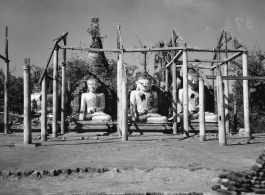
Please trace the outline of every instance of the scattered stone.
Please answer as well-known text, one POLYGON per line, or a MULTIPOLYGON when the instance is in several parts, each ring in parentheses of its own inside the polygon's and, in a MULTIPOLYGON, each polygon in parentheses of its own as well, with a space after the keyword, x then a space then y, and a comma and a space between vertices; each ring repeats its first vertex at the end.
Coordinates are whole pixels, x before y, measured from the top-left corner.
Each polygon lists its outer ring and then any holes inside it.
POLYGON ((71 172, 71 169, 62 169, 62 173, 64 174, 68 174, 66 175, 71 174, 72 170, 71 172))
POLYGON ((84 139, 88 140, 90 138, 88 137, 84 137, 84 139))
POLYGON ((212 178, 212 183, 217 184, 215 183, 220 183, 221 181, 222 180, 218 177, 214 178, 212 178))
POLYGON ((71 169, 72 173, 78 173, 79 172, 79 168, 75 168, 71 169))
POLYGON ((102 168, 98 168, 98 171, 96 172, 100 173, 104 173, 104 169, 102 168))
POLYGON ((57 176, 58 174, 57 170, 52 170, 49 172, 49 176, 57 176))
POLYGON ((84 140, 84 137, 80 137, 79 140, 84 140))
POLYGON ((119 173, 121 171, 117 168, 113 168, 113 172, 115 172, 119 173))
POLYGON ((38 171, 34 171, 31 175, 32 177, 37 178, 40 176, 40 172, 38 171))
POLYGON ((80 168, 79 171, 80 173, 84 173, 88 171, 87 168, 80 168))
POLYGON ((48 171, 44 170, 43 170, 38 173, 40 173, 40 177, 44 177, 43 176, 48 174, 48 171))
POLYGON ((62 137, 62 140, 66 140, 66 138, 64 137, 62 137))
POLYGON ((11 172, 6 170, 3 170, 1 173, 1 174, 3 177, 7 177, 11 175, 11 172))
POLYGON ((13 174, 16 176, 21 176, 22 175, 22 171, 17 171, 13 174))
POLYGON ((98 137, 94 137, 93 139, 98 140, 98 137))

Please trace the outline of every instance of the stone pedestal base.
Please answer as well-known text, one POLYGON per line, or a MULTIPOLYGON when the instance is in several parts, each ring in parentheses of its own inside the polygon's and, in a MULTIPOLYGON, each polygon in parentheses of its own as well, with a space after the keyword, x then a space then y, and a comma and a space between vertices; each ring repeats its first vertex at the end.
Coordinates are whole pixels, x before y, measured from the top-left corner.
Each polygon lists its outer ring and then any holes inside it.
POLYGON ((129 124, 128 125, 128 130, 134 132, 138 132, 142 135, 144 132, 147 133, 163 133, 168 134, 173 132, 172 127, 173 126, 169 123, 135 123, 137 122, 129 124))
MULTIPOLYGON (((218 122, 205 122, 205 132, 208 133, 218 133, 218 122)), ((190 124, 189 125, 189 133, 193 133, 198 134, 200 130, 200 124, 198 119, 194 119, 196 120, 191 120, 190 124)))
POLYGON ((109 123, 86 121, 74 121, 69 123, 69 131, 72 132, 82 133, 89 132, 106 132, 108 133, 115 132, 116 126, 113 122, 107 122, 109 123))

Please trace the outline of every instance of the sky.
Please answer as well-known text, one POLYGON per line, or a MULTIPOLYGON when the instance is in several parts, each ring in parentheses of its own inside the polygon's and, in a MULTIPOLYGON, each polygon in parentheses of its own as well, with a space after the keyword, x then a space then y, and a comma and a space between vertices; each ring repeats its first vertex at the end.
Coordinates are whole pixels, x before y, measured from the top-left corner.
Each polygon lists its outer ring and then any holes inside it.
MULTIPOLYGON (((90 25, 91 18, 98 17, 101 29, 101 34, 104 38, 102 46, 106 49, 117 48, 117 23, 121 24, 122 45, 126 48, 140 47, 139 39, 142 44, 150 48, 159 41, 166 41, 171 38, 173 29, 177 30, 188 46, 208 49, 216 47, 218 39, 224 27, 247 45, 248 49, 253 49, 254 45, 258 46, 261 50, 265 50, 265 0, 259 0, 154 0, 0 0, 1 4, 0 9, 0 54, 4 56, 5 46, 5 27, 8 26, 9 51, 11 75, 19 76, 23 75, 24 58, 30 58, 30 63, 41 67, 45 67, 51 51, 46 49, 54 46, 53 40, 67 31, 69 34, 67 38, 67 46, 83 46, 88 47, 90 42, 89 35, 86 30, 90 25)), ((141 54, 125 54, 124 58, 126 63, 136 65, 140 65, 141 54)), ((212 59, 212 54, 195 53, 197 54, 189 54, 189 59, 192 58, 212 59)), ((153 56, 149 55, 147 71, 153 72, 153 56)), ((69 59, 76 52, 68 51, 67 58, 69 59)), ((4 69, 5 64, 3 60, 0 61, 0 68, 4 69)), ((86 54, 78 52, 76 54, 83 58, 86 54)), ((106 54, 109 57, 116 59, 116 55, 106 54)), ((60 59, 63 57, 60 52, 60 59)))

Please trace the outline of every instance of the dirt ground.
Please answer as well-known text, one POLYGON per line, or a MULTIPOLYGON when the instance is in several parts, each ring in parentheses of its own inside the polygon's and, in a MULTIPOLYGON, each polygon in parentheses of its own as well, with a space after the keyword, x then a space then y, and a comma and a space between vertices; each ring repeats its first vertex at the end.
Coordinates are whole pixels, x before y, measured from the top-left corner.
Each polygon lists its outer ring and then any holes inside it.
MULTIPOLYGON (((23 177, 23 178, 12 176, 0 179, 0 194, 83 194, 95 192, 114 193, 133 193, 162 192, 173 193, 202 192, 206 194, 215 194, 211 189, 212 183, 212 178, 217 177, 222 170, 243 171, 251 168, 254 163, 256 158, 260 155, 264 147, 265 139, 265 134, 260 134, 254 135, 254 139, 241 138, 237 136, 230 136, 228 139, 228 146, 219 146, 214 135, 207 135, 207 141, 203 142, 199 141, 199 137, 195 135, 185 139, 180 135, 149 134, 147 133, 143 135, 133 134, 129 136, 129 141, 124 142, 115 134, 107 136, 98 136, 95 140, 95 134, 65 134, 65 140, 59 139, 50 139, 46 142, 42 142, 34 139, 32 143, 42 143, 37 147, 30 147, 14 146, 14 144, 23 143, 23 134, 19 133, 8 135, 0 134, 0 170, 7 170, 11 171, 24 170, 49 170, 67 168, 82 168, 86 167, 99 168, 107 168, 110 170, 103 173, 75 173, 68 176, 60 175, 55 177, 45 176, 39 179, 35 179, 31 177, 23 177), (83 140, 79 140, 80 136, 89 137, 89 139, 83 140)), ((34 138, 40 134, 34 134, 34 138)))

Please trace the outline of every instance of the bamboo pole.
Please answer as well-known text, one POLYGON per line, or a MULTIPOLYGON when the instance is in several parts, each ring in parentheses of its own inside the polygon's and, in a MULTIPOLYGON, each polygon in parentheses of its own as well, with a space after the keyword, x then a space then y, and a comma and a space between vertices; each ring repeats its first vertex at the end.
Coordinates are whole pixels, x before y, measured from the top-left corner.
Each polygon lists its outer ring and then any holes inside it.
POLYGON ((210 49, 205 49, 191 48, 187 48, 188 51, 204 52, 210 52, 225 53, 233 53, 238 52, 240 53, 244 51, 243 49, 218 49, 220 48, 216 49, 218 48, 210 49))
MULTIPOLYGON (((189 137, 189 122, 188 113, 189 115, 188 108, 188 58, 187 49, 183 49, 183 56, 182 54, 183 60, 183 127, 184 137, 189 137)), ((184 47, 186 48, 186 43, 184 43, 184 47)))
POLYGON ((237 98, 236 93, 235 91, 234 93, 234 121, 233 128, 233 132, 237 132, 237 101, 236 96, 237 98))
MULTIPOLYGON (((248 80, 243 80, 243 91, 244 109, 244 121, 245 137, 250 137, 251 134, 250 129, 250 123, 249 116, 250 118, 249 101, 249 95, 248 80)), ((248 74, 247 54, 247 51, 246 50, 243 54, 242 60, 243 68, 243 76, 247 76, 248 74)))
MULTIPOLYGON (((172 80, 173 84, 173 88, 172 92, 173 100, 172 104, 173 112, 173 134, 177 134, 177 128, 178 130, 177 123, 177 105, 177 84, 176 77, 177 79, 176 70, 176 65, 175 60, 181 56, 183 52, 181 49, 177 54, 176 51, 173 51, 173 54, 176 56, 171 60, 173 61, 172 66, 172 75, 173 79, 172 80)), ((174 39, 174 31, 173 29, 172 38, 172 46, 176 47, 177 45, 175 40, 174 39)))
POLYGON ((42 82, 42 100, 41 105, 42 103, 41 110, 41 141, 47 141, 47 82, 46 75, 44 75, 42 82))
MULTIPOLYGON (((63 49, 63 55, 62 72, 62 86, 61 103, 61 134, 65 134, 65 105, 66 89, 66 75, 65 77, 66 71, 66 49, 63 49)), ((66 36, 64 39, 64 45, 66 45, 66 36)))
POLYGON ((177 134, 177 85, 176 76, 177 78, 176 71, 176 65, 173 61, 172 68, 172 74, 173 80, 172 78, 173 85, 173 89, 172 93, 173 99, 172 105, 173 109, 173 134, 177 134))
MULTIPOLYGON (((229 121, 229 104, 228 100, 229 96, 229 80, 225 80, 223 81, 224 83, 224 103, 225 107, 224 105, 225 113, 225 124, 226 134, 229 134, 230 130, 229 121)), ((228 63, 230 62, 225 62, 224 66, 223 67, 223 74, 224 76, 228 76, 228 63)), ((227 33, 225 33, 225 47, 227 50, 227 33)), ((225 56, 226 54, 226 59, 228 58, 228 54, 226 52, 225 56)))
POLYGON ((218 126, 219 142, 219 146, 223 146, 227 145, 226 136, 224 112, 224 101, 223 84, 223 80, 220 71, 217 71, 217 86, 218 94, 217 98, 218 108, 218 126))
POLYGON ((183 52, 184 51, 180 50, 178 52, 174 57, 166 66, 167 69, 169 66, 171 66, 171 64, 180 58, 183 52))
POLYGON ((200 127, 200 141, 206 141, 205 124, 205 105, 204 88, 204 81, 202 77, 200 75, 199 80, 199 111, 200 117, 199 115, 200 127))
POLYGON ((197 62, 212 63, 218 63, 227 62, 224 60, 218 60, 204 59, 193 59, 195 60, 190 60, 187 62, 197 62))
POLYGON ((127 89, 127 81, 125 67, 123 67, 122 84, 122 125, 121 123, 122 131, 122 141, 128 141, 128 106, 127 89))
POLYGON ((47 62, 46 68, 43 70, 45 70, 42 74, 38 82, 40 85, 43 79, 44 75, 44 74, 46 71, 49 65, 51 59, 54 53, 54 51, 56 48, 59 49, 58 47, 58 43, 62 40, 66 38, 65 37, 69 34, 68 33, 68 32, 65 33, 63 33, 65 34, 55 39, 54 38, 54 42, 56 39, 56 41, 53 48, 51 53, 47 62))
POLYGON ((53 112, 52 129, 52 137, 57 137, 57 127, 58 109, 58 48, 59 50, 58 46, 57 46, 54 51, 54 62, 53 79, 53 112))
MULTIPOLYGON (((179 50, 183 50, 183 47, 166 47, 162 48, 129 48, 127 49, 123 48, 122 50, 124 53, 141 52, 149 52, 166 51, 179 50)), ((99 49, 87 48, 68 46, 60 46, 60 49, 79 50, 94 52, 111 52, 118 53, 122 51, 120 50, 122 49, 99 49)), ((190 47, 189 47, 185 49, 192 52, 219 52, 224 53, 228 52, 230 53, 241 52, 245 51, 242 49, 232 49, 234 50, 227 49, 229 50, 221 49, 201 49, 190 47)))
POLYGON ((8 112, 9 114, 9 64, 8 47, 8 29, 6 26, 6 31, 5 48, 5 59, 6 57, 5 64, 5 73, 4 90, 4 109, 4 134, 8 134, 9 132, 9 117, 8 112))
MULTIPOLYGON (((265 76, 223 76, 223 78, 222 76, 223 80, 265 80, 265 76)), ((214 79, 212 80, 216 79, 216 76, 208 75, 205 77, 208 79, 214 79)))
MULTIPOLYGON (((121 123, 122 121, 122 87, 122 55, 123 54, 119 53, 117 67, 117 125, 118 131, 120 138, 122 135, 121 123)), ((117 26, 117 32, 118 32, 117 36, 118 44, 117 46, 119 49, 122 48, 121 37, 120 25, 118 23, 117 26)))
POLYGON ((167 68, 165 70, 165 91, 168 92, 168 81, 169 83, 168 78, 169 74, 168 76, 169 72, 167 68))
POLYGON ((216 68, 218 66, 222 65, 227 62, 233 60, 239 56, 242 55, 242 52, 239 52, 227 58, 221 63, 220 63, 217 65, 212 66, 212 69, 216 68))
POLYGON ((24 71, 24 144, 30 144, 32 143, 31 126, 31 103, 30 86, 30 70, 29 59, 25 59, 25 66, 23 67, 24 71))

